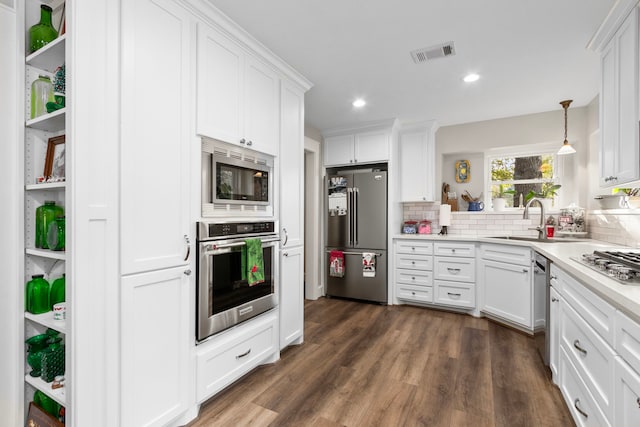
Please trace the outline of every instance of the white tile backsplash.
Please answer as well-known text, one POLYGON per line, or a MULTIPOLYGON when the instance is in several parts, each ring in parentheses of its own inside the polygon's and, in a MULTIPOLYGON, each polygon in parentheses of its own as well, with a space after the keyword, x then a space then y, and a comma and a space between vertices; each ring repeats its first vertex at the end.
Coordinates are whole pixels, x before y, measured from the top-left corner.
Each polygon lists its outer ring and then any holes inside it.
MULTIPOLYGON (((449 234, 489 236, 500 235, 537 236, 537 231, 527 229, 539 225, 539 213, 532 212, 528 220, 522 219, 522 211, 486 212, 473 212, 461 211, 452 213, 452 220, 448 230, 449 234)), ((619 210, 596 210, 587 212, 587 231, 590 238, 610 243, 640 248, 640 209, 623 209, 619 210)), ((440 232, 440 226, 438 221, 439 211, 439 203, 405 203, 404 208, 404 220, 430 220, 432 224, 432 233, 436 234, 440 232)))

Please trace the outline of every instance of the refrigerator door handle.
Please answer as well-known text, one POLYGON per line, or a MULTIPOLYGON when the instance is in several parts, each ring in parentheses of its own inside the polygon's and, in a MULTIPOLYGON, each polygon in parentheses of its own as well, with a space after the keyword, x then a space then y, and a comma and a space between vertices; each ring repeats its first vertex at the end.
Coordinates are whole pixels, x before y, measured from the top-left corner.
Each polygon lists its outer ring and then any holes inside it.
POLYGON ((353 189, 349 187, 347 190, 347 216, 348 214, 347 222, 347 232, 348 246, 353 246, 352 229, 352 210, 353 206, 352 201, 352 191, 353 189))
POLYGON ((353 219, 353 224, 354 233, 353 231, 354 239, 354 246, 358 246, 358 217, 359 189, 355 186, 353 190, 354 198, 354 204, 353 202, 354 207, 353 212, 354 210, 353 219))

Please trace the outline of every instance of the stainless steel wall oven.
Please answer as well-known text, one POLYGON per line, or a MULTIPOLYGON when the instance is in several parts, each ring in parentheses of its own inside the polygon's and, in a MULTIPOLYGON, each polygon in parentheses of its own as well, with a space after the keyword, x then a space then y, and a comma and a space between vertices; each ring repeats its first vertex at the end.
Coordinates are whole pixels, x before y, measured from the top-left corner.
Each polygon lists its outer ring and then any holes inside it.
POLYGON ((203 341, 214 334, 267 311, 277 306, 277 252, 279 237, 275 230, 275 223, 271 221, 247 222, 217 222, 199 222, 197 226, 197 318, 196 337, 198 342, 203 341), (264 265, 264 282, 250 286, 243 273, 243 247, 248 238, 261 240, 264 265))

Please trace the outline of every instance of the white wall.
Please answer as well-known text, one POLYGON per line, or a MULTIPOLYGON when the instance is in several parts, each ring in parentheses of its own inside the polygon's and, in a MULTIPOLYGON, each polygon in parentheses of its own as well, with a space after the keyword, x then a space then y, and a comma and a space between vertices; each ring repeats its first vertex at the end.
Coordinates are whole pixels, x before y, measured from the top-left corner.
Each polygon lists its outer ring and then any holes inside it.
POLYGON ((0 355, 0 425, 18 425, 22 422, 21 375, 23 346, 14 344, 21 342, 22 336, 18 319, 23 315, 20 307, 24 306, 24 294, 20 285, 24 285, 24 276, 20 274, 21 260, 18 243, 21 239, 18 230, 22 230, 21 222, 22 208, 18 181, 21 171, 17 165, 22 163, 18 148, 24 145, 17 142, 19 137, 17 123, 23 118, 17 116, 18 106, 17 92, 22 86, 17 80, 18 70, 17 60, 19 48, 17 40, 16 11, 6 6, 13 3, 4 1, 0 5, 0 40, 0 93, 3 97, 0 105, 0 198, 2 205, 0 212, 0 224, 2 224, 2 239, 0 239, 0 269, 3 279, 2 292, 3 296, 0 300, 0 342, 6 344, 0 355))
MULTIPOLYGON (((471 181, 460 189, 468 189, 475 196, 484 189, 484 167, 478 160, 482 154, 496 148, 520 146, 529 150, 537 144, 556 143, 559 150, 564 138, 564 112, 558 104, 558 110, 542 113, 442 127, 436 132, 436 188, 440 188, 443 181, 451 184, 452 189, 459 186, 455 181, 453 164, 460 159, 471 160, 471 181)), ((590 150, 588 132, 594 126, 589 120, 593 115, 592 106, 568 109, 568 139, 577 150, 577 154, 560 157, 565 175, 562 189, 563 203, 575 202, 581 206, 587 206, 587 191, 578 191, 580 181, 578 173, 587 170, 590 150)))
MULTIPOLYGON (((321 145, 320 140, 305 136, 304 140, 305 152, 305 184, 304 199, 305 213, 304 217, 305 267, 305 298, 315 300, 324 294, 321 277, 323 254, 322 235, 323 211, 322 158, 321 145)), ((307 129, 304 134, 307 135, 307 129)))

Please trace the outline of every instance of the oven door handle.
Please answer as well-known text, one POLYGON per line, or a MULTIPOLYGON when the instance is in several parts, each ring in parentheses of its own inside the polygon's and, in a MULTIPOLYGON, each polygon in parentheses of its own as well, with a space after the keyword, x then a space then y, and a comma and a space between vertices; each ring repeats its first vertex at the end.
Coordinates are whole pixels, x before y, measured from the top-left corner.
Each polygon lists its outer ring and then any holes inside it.
MULTIPOLYGON (((220 244, 216 244, 212 242, 203 242, 204 247, 206 251, 213 250, 227 248, 244 246, 246 244, 244 240, 239 241, 235 242, 220 244)), ((279 236, 272 236, 274 237, 264 238, 260 239, 262 243, 277 242, 281 241, 279 236)))

